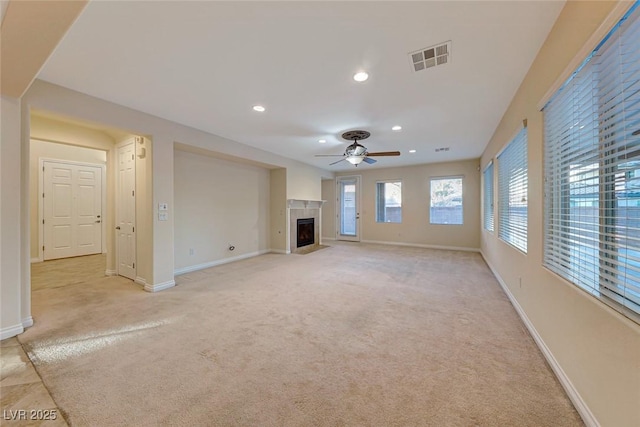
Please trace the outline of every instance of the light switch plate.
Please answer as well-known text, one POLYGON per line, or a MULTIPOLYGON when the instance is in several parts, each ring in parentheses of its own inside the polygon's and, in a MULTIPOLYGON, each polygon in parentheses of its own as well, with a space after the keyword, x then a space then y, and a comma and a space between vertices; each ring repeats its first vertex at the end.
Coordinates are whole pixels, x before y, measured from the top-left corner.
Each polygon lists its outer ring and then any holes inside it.
POLYGON ((167 211, 168 209, 168 204, 166 203, 159 203, 158 206, 159 211, 167 211))
POLYGON ((159 222, 160 221, 167 221, 168 219, 168 213, 164 212, 160 212, 158 215, 159 222))

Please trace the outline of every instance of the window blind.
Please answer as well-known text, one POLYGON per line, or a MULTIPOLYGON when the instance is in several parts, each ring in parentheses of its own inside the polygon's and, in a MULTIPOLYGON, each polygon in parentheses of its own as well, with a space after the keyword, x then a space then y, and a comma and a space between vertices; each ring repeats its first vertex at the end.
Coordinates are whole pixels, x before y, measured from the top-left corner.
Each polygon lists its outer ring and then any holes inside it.
POLYGON ((483 201, 484 205, 483 207, 484 217, 484 228, 489 231, 494 231, 494 173, 493 162, 490 162, 483 172, 484 180, 484 197, 483 201))
POLYGON ((527 131, 524 127, 497 157, 498 163, 498 213, 499 217, 498 228, 499 238, 526 253, 527 249, 527 232, 528 204, 527 200, 528 178, 527 149, 527 131))
POLYGON ((545 127, 545 205, 544 266, 625 313, 640 313, 640 21, 636 4, 583 64, 551 99, 544 109, 545 127))

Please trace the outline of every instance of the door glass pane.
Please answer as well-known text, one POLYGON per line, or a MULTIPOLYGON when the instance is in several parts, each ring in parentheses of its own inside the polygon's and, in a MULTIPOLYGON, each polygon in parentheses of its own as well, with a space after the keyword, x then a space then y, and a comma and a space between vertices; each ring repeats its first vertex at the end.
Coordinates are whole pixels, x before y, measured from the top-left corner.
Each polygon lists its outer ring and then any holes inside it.
POLYGON ((356 234, 356 188, 355 181, 341 181, 340 184, 341 209, 340 234, 344 235, 355 236, 356 234))

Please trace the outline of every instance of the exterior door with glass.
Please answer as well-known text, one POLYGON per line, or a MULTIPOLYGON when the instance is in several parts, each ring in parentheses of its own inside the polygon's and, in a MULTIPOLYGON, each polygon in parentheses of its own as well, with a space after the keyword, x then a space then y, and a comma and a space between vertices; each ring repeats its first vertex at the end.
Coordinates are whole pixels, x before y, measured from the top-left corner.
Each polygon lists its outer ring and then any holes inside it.
POLYGON ((337 240, 360 241, 360 176, 353 176, 351 177, 339 177, 337 180, 337 213, 337 240))

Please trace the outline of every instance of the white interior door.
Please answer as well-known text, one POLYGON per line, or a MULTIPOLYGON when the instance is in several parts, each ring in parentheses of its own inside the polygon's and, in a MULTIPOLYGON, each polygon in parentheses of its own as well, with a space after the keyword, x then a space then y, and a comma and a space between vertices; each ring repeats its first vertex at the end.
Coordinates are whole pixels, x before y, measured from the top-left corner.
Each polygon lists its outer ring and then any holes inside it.
POLYGON ((132 142, 118 147, 118 154, 117 207, 116 223, 117 257, 118 274, 125 277, 135 280, 136 276, 135 258, 136 250, 135 227, 135 144, 132 142))
POLYGON ((102 169, 98 166, 87 165, 48 161, 43 161, 43 232, 44 260, 102 253, 102 169))
POLYGON ((337 199, 338 213, 337 217, 338 221, 338 240, 356 241, 360 241, 360 176, 352 177, 340 177, 337 179, 338 195, 337 199))

